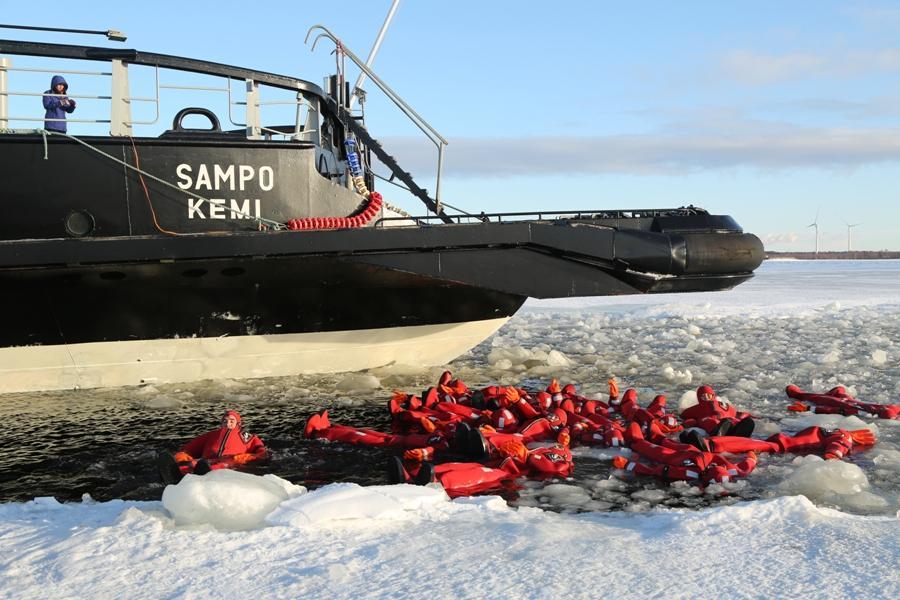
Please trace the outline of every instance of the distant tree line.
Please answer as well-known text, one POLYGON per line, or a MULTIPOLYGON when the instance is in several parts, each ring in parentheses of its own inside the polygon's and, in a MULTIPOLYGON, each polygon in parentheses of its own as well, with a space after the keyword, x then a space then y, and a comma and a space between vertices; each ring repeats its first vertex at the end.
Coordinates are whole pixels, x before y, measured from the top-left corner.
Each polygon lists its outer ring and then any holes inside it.
POLYGON ((900 251, 894 251, 883 250, 879 251, 821 251, 817 254, 814 252, 786 252, 766 251, 766 259, 788 258, 804 260, 827 259, 853 260, 868 259, 900 259, 900 251))

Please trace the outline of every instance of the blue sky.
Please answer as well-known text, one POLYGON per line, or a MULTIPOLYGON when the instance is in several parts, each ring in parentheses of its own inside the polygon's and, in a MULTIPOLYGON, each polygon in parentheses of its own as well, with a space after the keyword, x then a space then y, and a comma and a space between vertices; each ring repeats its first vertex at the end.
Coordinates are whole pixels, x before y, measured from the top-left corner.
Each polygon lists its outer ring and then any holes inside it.
MULTIPOLYGON (((853 249, 900 249, 900 5, 887 2, 648 2, 631 4, 604 2, 452 1, 403 0, 375 63, 375 71, 449 140, 442 194, 445 201, 470 211, 662 207, 692 204, 732 216, 773 250, 812 250, 813 230, 807 227, 818 216, 821 250, 847 249, 847 223, 862 223, 853 230, 853 249)), ((366 56, 391 3, 387 0, 332 2, 94 2, 56 6, 0 0, 0 13, 5 23, 123 30, 130 37, 125 47, 206 59, 302 77, 319 84, 334 64, 325 44, 312 53, 302 41, 310 25, 325 24, 359 55, 366 56)), ((432 188, 433 152, 373 90, 366 107, 369 127, 426 187, 432 188)), ((390 186, 385 195, 410 210, 418 208, 390 186)), ((80 44, 107 45, 101 38, 77 38, 80 44)), ((0 30, 2 38, 25 39, 23 33, 0 30)), ((46 41, 70 42, 76 38, 48 34, 46 41)))

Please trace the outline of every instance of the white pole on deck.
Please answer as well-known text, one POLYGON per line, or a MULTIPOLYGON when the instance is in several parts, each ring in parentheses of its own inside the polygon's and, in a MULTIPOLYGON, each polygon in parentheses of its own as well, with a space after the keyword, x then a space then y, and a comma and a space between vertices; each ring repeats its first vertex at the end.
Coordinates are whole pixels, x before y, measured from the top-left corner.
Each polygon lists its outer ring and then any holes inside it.
MULTIPOLYGON (((399 5, 400 0, 393 0, 391 7, 380 30, 372 48, 365 62, 366 67, 370 68, 379 49, 388 28, 399 5)), ((357 98, 353 92, 362 86, 366 78, 366 73, 361 72, 354 86, 353 90, 351 90, 350 109, 352 110, 357 98)))
POLYGON ((8 127, 8 84, 7 69, 11 68, 12 64, 10 59, 4 57, 0 57, 0 129, 4 129, 8 127))

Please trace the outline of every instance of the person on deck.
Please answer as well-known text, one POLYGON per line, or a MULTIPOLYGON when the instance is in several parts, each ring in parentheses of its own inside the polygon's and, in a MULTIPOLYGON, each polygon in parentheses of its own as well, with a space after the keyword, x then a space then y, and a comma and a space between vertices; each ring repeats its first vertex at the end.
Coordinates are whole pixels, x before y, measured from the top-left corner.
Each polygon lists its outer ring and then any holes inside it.
POLYGON ((45 109, 45 129, 52 131, 63 133, 67 132, 66 113, 73 113, 77 105, 75 100, 69 98, 65 95, 68 89, 68 85, 64 77, 58 75, 52 76, 50 89, 46 91, 43 97, 43 105, 45 109))

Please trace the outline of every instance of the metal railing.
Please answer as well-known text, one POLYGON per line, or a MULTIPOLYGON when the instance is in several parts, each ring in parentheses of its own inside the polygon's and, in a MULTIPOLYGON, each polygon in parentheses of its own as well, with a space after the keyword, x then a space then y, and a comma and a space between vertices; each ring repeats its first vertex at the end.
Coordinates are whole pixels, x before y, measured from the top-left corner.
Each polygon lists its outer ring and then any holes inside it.
POLYGON ((20 72, 50 74, 58 74, 90 76, 111 77, 114 73, 105 71, 63 70, 53 70, 25 67, 12 67, 9 59, 0 57, 0 128, 8 127, 9 121, 20 122, 57 122, 80 123, 111 123, 111 119, 54 118, 23 116, 12 116, 8 114, 8 97, 66 97, 78 100, 101 100, 112 101, 112 95, 64 94, 42 93, 36 92, 12 91, 8 90, 8 72, 20 72))
POLYGON ((318 127, 310 127, 308 122, 310 113, 319 114, 316 105, 298 91, 295 99, 275 100, 260 100, 259 95, 259 83, 249 79, 245 81, 248 101, 236 101, 233 86, 233 78, 224 76, 227 80, 227 86, 218 87, 169 84, 160 81, 160 66, 153 66, 153 96, 131 96, 126 63, 112 58, 112 71, 97 71, 66 69, 51 69, 28 67, 13 67, 10 58, 0 57, 0 129, 6 129, 10 122, 22 122, 41 123, 49 121, 63 121, 70 123, 110 124, 110 134, 115 135, 130 135, 134 125, 150 126, 159 123, 162 90, 176 90, 202 92, 226 93, 227 97, 229 122, 238 127, 246 127, 249 139, 281 137, 292 141, 318 132, 318 127), (56 119, 48 119, 41 115, 9 115, 9 98, 22 97, 41 97, 45 96, 66 97, 78 100, 104 101, 110 103, 108 113, 111 118, 89 118, 71 117, 56 119), (11 90, 9 83, 9 74, 14 72, 44 74, 60 74, 111 78, 111 94, 57 94, 11 90), (288 132, 283 127, 277 129, 263 126, 260 117, 260 109, 265 106, 296 105, 294 131, 288 132), (145 101, 153 105, 153 119, 131 119, 131 104, 145 101), (245 106, 245 122, 241 122, 234 114, 234 106, 245 106))
MULTIPOLYGON (((441 213, 441 199, 440 190, 444 149, 448 143, 446 139, 369 68, 360 58, 347 48, 332 32, 322 25, 318 24, 313 26, 308 30, 304 43, 308 43, 311 33, 315 30, 323 31, 313 41, 311 50, 315 50, 316 44, 321 37, 325 37, 331 40, 335 45, 337 66, 339 74, 343 80, 343 69, 341 56, 348 56, 365 75, 375 83, 382 91, 426 136, 436 147, 438 152, 435 197, 436 213, 441 213)), ((340 85, 338 92, 339 104, 342 108, 345 104, 339 99, 343 94, 343 85, 340 85)))
MULTIPOLYGON (((508 223, 521 221, 580 220, 628 220, 632 219, 709 214, 705 209, 692 206, 687 207, 656 209, 611 209, 544 211, 504 212, 469 214, 470 213, 446 215, 457 224, 482 222, 483 223, 508 223)), ((414 222, 419 225, 435 221, 441 221, 441 217, 437 215, 412 216, 384 217, 377 220, 375 226, 384 226, 386 222, 414 222)))

